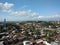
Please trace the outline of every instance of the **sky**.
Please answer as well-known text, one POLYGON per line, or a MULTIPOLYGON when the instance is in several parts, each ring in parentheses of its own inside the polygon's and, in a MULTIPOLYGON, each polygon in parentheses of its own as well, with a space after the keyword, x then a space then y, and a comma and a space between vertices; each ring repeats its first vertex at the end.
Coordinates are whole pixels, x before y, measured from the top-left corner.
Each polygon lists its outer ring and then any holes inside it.
POLYGON ((40 20, 47 21, 51 21, 60 20, 60 0, 0 0, 0 21, 2 21, 6 18, 7 21, 36 21, 40 20))

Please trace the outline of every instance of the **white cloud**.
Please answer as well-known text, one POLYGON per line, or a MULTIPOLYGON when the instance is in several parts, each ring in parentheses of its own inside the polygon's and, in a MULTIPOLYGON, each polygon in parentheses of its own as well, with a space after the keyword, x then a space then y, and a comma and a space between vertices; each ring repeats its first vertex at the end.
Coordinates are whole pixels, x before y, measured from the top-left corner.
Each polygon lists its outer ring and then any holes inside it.
POLYGON ((25 5, 20 8, 25 8, 29 6, 25 5))
MULTIPOLYGON (((56 18, 60 17, 60 15, 52 15, 44 16, 37 14, 39 13, 33 12, 32 11, 32 10, 23 11, 25 10, 21 11, 15 11, 11 9, 14 5, 15 4, 9 3, 5 2, 7 3, 0 3, 0 11, 6 12, 10 14, 10 15, 14 15, 22 17, 24 17, 29 20, 35 20, 44 19, 48 18, 46 19, 51 18, 56 18)), ((25 5, 21 8, 24 8, 28 6, 25 5)))
POLYGON ((0 3, 0 11, 2 11, 6 12, 10 11, 11 7, 15 4, 7 3, 8 2, 4 3, 0 3))
POLYGON ((59 18, 60 16, 60 15, 56 14, 55 15, 51 15, 45 16, 40 16, 37 18, 59 18))

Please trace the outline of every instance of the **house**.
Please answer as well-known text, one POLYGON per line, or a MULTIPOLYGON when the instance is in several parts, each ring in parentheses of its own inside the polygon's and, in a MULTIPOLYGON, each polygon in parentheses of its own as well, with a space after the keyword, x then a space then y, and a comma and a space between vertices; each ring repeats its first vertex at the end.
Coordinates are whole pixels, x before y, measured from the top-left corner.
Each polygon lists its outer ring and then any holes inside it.
POLYGON ((46 41, 44 41, 40 39, 39 39, 37 40, 36 41, 37 45, 41 45, 45 44, 48 45, 52 45, 46 41))
POLYGON ((0 41, 0 45, 3 45, 3 41, 0 41))
POLYGON ((32 45, 32 42, 30 41, 23 41, 23 45, 32 45))

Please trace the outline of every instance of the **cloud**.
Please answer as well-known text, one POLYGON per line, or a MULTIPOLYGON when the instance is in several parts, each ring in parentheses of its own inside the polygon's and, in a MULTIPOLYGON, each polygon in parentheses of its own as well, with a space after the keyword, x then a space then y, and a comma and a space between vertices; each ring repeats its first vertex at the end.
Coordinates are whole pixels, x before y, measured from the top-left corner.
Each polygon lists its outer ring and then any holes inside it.
MULTIPOLYGON (((14 4, 6 2, 7 3, 0 3, 0 11, 9 13, 9 15, 13 15, 16 16, 14 15, 25 18, 27 20, 38 20, 42 19, 55 18, 59 18, 60 16, 60 15, 56 15, 58 14, 54 15, 43 16, 38 13, 34 12, 31 11, 33 10, 29 10, 25 11, 27 10, 23 11, 25 10, 21 11, 15 11, 11 9, 14 5, 14 4)), ((23 8, 27 7, 27 5, 25 5, 21 8, 23 8)))
POLYGON ((15 5, 10 3, 6 2, 4 3, 0 3, 0 11, 7 12, 11 10, 11 8, 15 5))
POLYGON ((37 18, 59 18, 60 16, 60 15, 56 14, 55 15, 51 15, 45 16, 40 16, 37 18))
POLYGON ((25 8, 29 6, 25 5, 20 8, 25 8))

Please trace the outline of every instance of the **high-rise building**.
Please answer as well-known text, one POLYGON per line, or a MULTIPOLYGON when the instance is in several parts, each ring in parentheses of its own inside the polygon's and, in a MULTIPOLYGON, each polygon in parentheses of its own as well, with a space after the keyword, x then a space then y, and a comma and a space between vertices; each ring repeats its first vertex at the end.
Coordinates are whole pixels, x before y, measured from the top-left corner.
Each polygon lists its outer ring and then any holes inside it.
POLYGON ((3 27, 4 25, 3 30, 7 30, 6 23, 6 19, 4 19, 3 25, 3 27))
POLYGON ((6 19, 4 19, 4 27, 6 27, 6 19))

